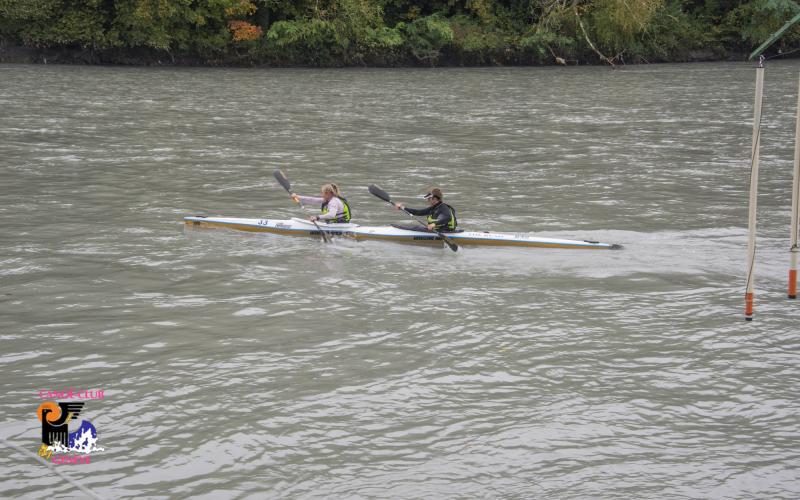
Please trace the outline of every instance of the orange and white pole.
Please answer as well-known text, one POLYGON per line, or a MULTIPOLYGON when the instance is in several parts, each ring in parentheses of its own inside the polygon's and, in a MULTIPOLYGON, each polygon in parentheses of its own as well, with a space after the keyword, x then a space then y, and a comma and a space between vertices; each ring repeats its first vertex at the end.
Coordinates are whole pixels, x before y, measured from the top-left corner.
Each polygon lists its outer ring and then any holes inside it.
POLYGON ((799 83, 797 112, 796 119, 796 129, 794 159, 794 169, 792 194, 790 253, 791 257, 789 275, 788 294, 788 298, 792 299, 796 299, 797 295, 797 265, 798 243, 798 220, 800 217, 800 118, 800 85, 799 83))
POLYGON ((749 209, 747 267, 745 306, 745 320, 752 320, 753 310, 754 273, 755 253, 756 217, 759 165, 760 137, 760 128, 764 79, 763 56, 757 69, 752 146, 751 151, 751 168, 749 202, 749 209))

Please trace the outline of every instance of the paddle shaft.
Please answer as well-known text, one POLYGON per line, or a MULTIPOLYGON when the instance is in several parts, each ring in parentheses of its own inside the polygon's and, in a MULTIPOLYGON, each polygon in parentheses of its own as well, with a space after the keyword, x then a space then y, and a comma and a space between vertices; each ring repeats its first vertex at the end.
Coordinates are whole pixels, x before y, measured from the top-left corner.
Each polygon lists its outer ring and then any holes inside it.
MULTIPOLYGON (((412 219, 426 227, 426 231, 431 231, 426 224, 420 221, 412 214, 405 209, 405 207, 400 207, 391 200, 391 196, 385 191, 377 186, 373 184, 368 187, 369 192, 375 196, 396 208, 401 210, 410 216, 412 219)), ((455 252, 458 250, 458 245, 453 242, 452 240, 439 231, 432 231, 439 236, 450 249, 455 252)))
POLYGON ((417 222, 422 225, 429 231, 432 231, 428 228, 428 224, 424 222, 419 219, 414 215, 407 211, 404 207, 402 208, 401 208, 397 205, 395 203, 391 202, 390 204, 395 207, 400 209, 400 210, 406 214, 416 222, 417 222))
MULTIPOLYGON (((323 229, 321 228, 315 220, 311 220, 315 227, 319 230, 323 240, 325 243, 329 243, 330 241, 327 236, 323 229)), ((306 213, 310 213, 310 212, 306 206, 301 203, 303 202, 299 202, 299 203, 301 207, 306 213)))
MULTIPOLYGON (((276 179, 287 192, 291 195, 296 195, 292 192, 290 183, 284 174, 279 170, 275 170, 274 175, 276 179)), ((311 221, 320 233, 322 238, 325 243, 329 243, 330 242, 327 235, 317 223, 313 218, 311 221)), ((308 210, 302 202, 299 202, 301 209, 308 213, 308 210)))
POLYGON ((388 201, 387 203, 399 209, 405 213, 415 221, 425 227, 427 231, 433 232, 439 236, 447 245, 452 251, 457 251, 458 245, 445 235, 441 232, 435 231, 428 229, 428 225, 420 220, 414 215, 409 212, 404 208, 399 207, 398 205, 391 201, 388 201))

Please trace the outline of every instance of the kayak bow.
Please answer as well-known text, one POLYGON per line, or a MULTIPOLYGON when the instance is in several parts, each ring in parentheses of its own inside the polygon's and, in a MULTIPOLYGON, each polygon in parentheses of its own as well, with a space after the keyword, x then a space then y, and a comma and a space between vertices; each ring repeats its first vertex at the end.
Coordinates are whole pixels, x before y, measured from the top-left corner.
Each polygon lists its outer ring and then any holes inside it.
MULTIPOLYGON (((583 240, 572 240, 540 237, 522 233, 515 233, 465 231, 461 232, 447 233, 447 237, 459 245, 470 246, 506 246, 578 249, 622 249, 620 245, 583 240)), ((260 219, 189 216, 184 218, 184 223, 187 228, 222 228, 241 231, 277 234, 291 236, 321 237, 320 230, 311 222, 296 218, 284 220, 276 219, 260 219)), ((317 226, 328 236, 346 237, 358 240, 381 240, 412 244, 443 245, 442 238, 433 232, 411 230, 390 226, 363 226, 351 223, 324 223, 320 221, 317 226)))

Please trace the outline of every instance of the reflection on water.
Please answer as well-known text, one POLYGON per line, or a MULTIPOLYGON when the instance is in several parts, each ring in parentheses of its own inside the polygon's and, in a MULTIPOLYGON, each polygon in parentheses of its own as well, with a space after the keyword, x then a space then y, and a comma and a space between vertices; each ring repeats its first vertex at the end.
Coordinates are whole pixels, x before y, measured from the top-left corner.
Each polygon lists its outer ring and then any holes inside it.
MULTIPOLYGON (((105 400, 86 404, 105 449, 88 464, 65 465, 71 477, 103 497, 177 496, 224 497, 270 496, 648 498, 797 497, 797 305, 784 300, 797 63, 774 63, 768 68, 761 188, 755 322, 742 322, 747 177, 754 70, 743 64, 662 65, 624 68, 522 68, 422 70, 240 70, 1 66, 0 310, 2 383, 6 399, 3 437, 15 446, 37 451, 39 390, 78 387, 105 390, 105 400), (194 214, 282 218, 302 215, 272 178, 274 168, 283 168, 299 192, 313 194, 325 180, 340 183, 359 223, 399 222, 401 216, 368 194, 366 185, 376 183, 412 207, 431 184, 441 185, 464 227, 623 243, 623 252, 598 252, 465 248, 460 251, 343 240, 325 246, 317 240, 219 231, 183 231, 181 217, 194 214)), ((16 450, 4 457, 4 496, 71 495, 74 489, 16 450)))

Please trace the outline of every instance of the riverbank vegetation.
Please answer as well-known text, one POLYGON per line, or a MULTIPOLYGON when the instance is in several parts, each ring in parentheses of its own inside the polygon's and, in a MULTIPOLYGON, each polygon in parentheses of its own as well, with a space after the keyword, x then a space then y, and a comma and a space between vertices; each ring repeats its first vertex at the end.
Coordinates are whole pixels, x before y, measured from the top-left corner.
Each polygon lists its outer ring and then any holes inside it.
MULTIPOLYGON (((0 0, 0 57, 13 53, 25 58, 88 63, 319 66, 492 65, 545 64, 613 64, 742 58, 800 10, 800 5, 792 0, 709 1, 675 0, 327 0, 0 0)), ((788 32, 772 50, 788 52, 800 45, 800 24, 788 32)))

